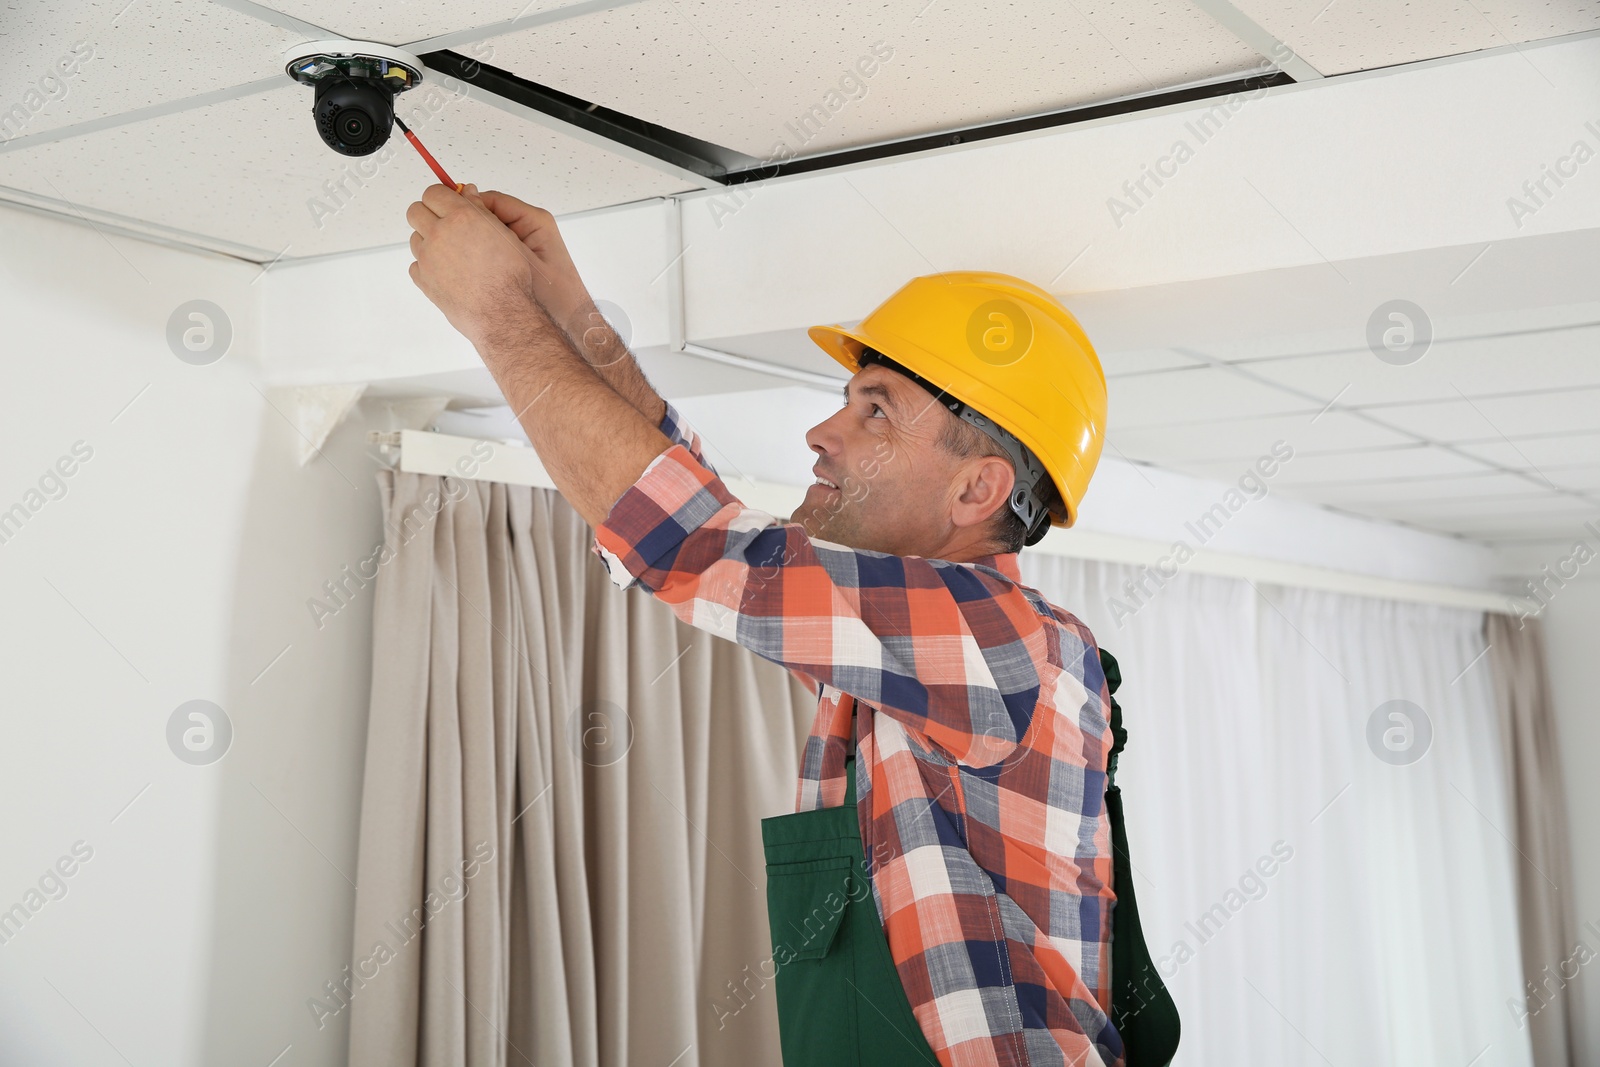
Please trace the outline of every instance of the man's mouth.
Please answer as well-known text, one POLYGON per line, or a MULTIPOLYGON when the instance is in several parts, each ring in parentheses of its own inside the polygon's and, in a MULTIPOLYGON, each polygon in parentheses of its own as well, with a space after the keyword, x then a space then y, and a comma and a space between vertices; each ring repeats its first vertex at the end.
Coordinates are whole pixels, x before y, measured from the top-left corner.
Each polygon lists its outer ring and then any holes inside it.
POLYGON ((814 485, 819 485, 837 491, 839 488, 837 484, 819 474, 816 474, 814 485))

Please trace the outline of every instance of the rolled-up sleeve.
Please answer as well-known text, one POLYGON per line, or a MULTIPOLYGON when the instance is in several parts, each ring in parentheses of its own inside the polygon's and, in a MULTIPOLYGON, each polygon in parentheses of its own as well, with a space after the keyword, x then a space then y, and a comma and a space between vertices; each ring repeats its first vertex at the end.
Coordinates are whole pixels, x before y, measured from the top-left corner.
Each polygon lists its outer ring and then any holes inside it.
POLYGON ((658 427, 662 433, 675 443, 684 445, 698 463, 715 473, 715 468, 704 455, 704 447, 700 436, 688 423, 683 416, 670 402, 666 402, 663 417, 658 427))
POLYGON ((681 443, 655 457, 597 530, 594 548, 617 586, 642 588, 667 604, 682 621, 735 642, 797 673, 867 701, 969 766, 987 766, 1006 758, 1026 732, 1038 699, 1047 640, 1044 622, 1017 584, 990 570, 944 561, 858 550, 808 537, 803 527, 746 507, 681 443))

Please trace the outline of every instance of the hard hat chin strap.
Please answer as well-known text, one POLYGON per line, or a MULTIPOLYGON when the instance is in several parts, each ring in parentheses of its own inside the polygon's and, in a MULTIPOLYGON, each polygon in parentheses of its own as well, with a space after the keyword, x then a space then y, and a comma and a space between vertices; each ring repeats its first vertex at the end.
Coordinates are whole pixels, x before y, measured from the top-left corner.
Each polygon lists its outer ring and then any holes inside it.
POLYGON ((1008 502, 1010 508, 1022 521, 1027 532, 1023 543, 1029 547, 1041 540, 1050 527, 1051 516, 1045 501, 1053 485, 1048 472, 1031 450, 1009 431, 982 413, 875 349, 864 347, 858 359, 858 366, 877 363, 914 381, 935 397, 937 401, 959 418, 989 436, 1011 460, 1015 473, 1015 483, 1008 502))

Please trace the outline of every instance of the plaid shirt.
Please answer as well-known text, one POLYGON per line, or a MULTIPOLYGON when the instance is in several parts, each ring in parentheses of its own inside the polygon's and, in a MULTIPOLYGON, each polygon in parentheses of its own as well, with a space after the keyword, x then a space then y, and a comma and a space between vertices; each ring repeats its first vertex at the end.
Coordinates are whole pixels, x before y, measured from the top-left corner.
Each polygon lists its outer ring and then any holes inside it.
POLYGON ((692 626, 729 639, 790 669, 820 700, 803 756, 795 810, 841 805, 845 794, 844 765, 854 730, 859 822, 876 904, 901 981, 928 1042, 944 1065, 1122 1065, 1122 1042, 1109 1020, 1112 852, 1104 795, 1110 746, 1109 697, 1093 637, 1082 623, 1022 584, 1014 552, 963 563, 858 550, 808 537, 802 527, 746 507, 729 492, 702 455, 698 438, 670 405, 660 427, 674 442, 620 498, 596 533, 595 548, 618 587, 643 586, 692 626))

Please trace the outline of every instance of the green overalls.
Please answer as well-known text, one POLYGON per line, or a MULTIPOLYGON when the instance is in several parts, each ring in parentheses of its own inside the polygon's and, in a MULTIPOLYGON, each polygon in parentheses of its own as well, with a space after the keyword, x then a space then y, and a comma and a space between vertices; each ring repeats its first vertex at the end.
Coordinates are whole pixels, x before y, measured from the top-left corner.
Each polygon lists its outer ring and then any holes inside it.
POLYGON ((843 805, 762 819, 762 830, 767 868, 767 894, 776 976, 781 1048, 785 1067, 891 1067, 939 1064, 911 1010, 874 903, 857 818, 854 755, 845 761, 847 790, 843 805))
MULTIPOLYGON (((911 1010, 874 903, 856 812, 854 752, 845 762, 847 790, 843 805, 762 819, 762 830, 767 868, 767 892, 783 1062, 786 1067, 937 1067, 938 1061, 911 1010)), ((1138 918, 1119 791, 1113 781, 1116 759, 1126 741, 1118 704, 1113 699, 1111 725, 1114 742, 1108 765, 1107 812, 1112 834, 1117 902, 1113 910, 1111 1019, 1125 1045, 1125 1067, 1166 1067, 1175 1053, 1180 1033, 1176 1009, 1144 944, 1138 918)), ((1101 661, 1111 693, 1121 684, 1116 659, 1102 650, 1101 661)))

